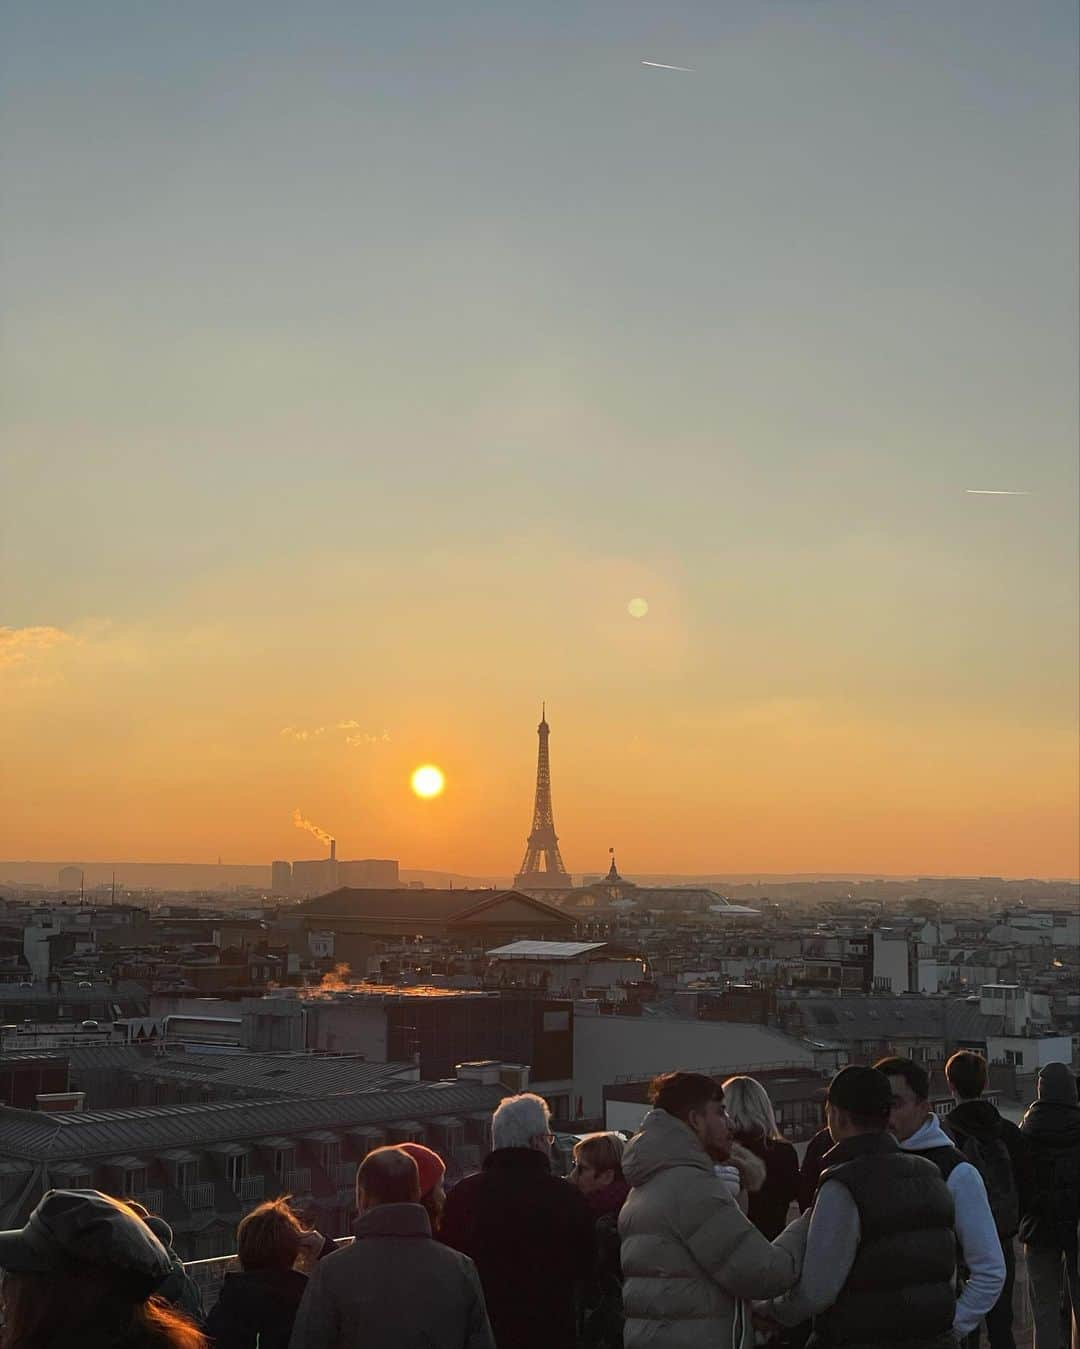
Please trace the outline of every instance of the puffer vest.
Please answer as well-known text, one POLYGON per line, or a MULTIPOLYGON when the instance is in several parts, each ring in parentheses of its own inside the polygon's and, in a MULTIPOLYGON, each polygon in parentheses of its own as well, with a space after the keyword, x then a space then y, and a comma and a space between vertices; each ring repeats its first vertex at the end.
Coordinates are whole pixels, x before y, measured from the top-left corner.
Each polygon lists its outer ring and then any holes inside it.
POLYGON ((834 1305, 814 1320, 815 1337, 826 1346, 864 1346, 902 1342, 908 1346, 934 1343, 951 1330, 955 1312, 955 1247, 953 1201, 944 1180, 932 1162, 903 1152, 890 1133, 870 1133, 846 1140, 827 1154, 820 1184, 833 1180, 847 1188, 858 1208, 861 1236, 853 1267, 834 1305))

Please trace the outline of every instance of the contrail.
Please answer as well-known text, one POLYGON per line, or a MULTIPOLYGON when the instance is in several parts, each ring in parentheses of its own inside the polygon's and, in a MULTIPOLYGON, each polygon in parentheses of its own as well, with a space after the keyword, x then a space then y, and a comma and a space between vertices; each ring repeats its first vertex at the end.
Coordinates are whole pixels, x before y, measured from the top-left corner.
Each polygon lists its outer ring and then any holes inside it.
POLYGON ((684 67, 676 65, 671 65, 644 60, 640 62, 642 66, 680 72, 687 73, 693 73, 693 68, 684 67))
POLYGON ((1030 495, 1030 491, 1024 490, 1017 491, 1013 490, 989 489, 965 489, 967 494, 991 495, 1007 496, 1030 495))

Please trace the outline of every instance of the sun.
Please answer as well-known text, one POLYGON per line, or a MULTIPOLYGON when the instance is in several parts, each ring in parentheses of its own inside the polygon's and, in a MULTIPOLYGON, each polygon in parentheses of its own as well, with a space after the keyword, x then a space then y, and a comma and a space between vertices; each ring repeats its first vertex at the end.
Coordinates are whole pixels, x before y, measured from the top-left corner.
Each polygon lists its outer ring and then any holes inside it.
POLYGON ((439 796, 443 792, 445 785, 445 777, 441 769, 431 764, 425 764, 415 769, 411 776, 411 786, 414 793, 420 798, 429 799, 439 796))

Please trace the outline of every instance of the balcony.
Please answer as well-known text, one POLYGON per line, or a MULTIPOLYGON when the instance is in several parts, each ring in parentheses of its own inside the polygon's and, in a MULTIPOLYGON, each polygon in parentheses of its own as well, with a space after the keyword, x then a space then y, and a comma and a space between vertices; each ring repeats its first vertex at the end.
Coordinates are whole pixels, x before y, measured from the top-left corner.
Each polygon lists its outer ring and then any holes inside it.
POLYGON ((200 1182, 192 1185, 184 1186, 181 1191, 184 1202, 191 1212, 214 1209, 214 1186, 212 1182, 200 1182))
POLYGON ((356 1162, 339 1162, 330 1169, 330 1175, 333 1185, 338 1189, 353 1189, 358 1167, 356 1162))
POLYGON ((262 1175, 243 1176, 233 1183, 233 1189, 242 1204, 258 1204, 264 1199, 264 1179, 262 1175))
POLYGON ((134 1191, 125 1197, 130 1199, 140 1204, 152 1215, 161 1215, 164 1198, 162 1189, 147 1189, 139 1191, 134 1191))
POLYGON ((306 1194, 311 1192, 311 1173, 310 1168, 288 1170, 281 1172, 278 1178, 284 1192, 290 1194, 306 1194))

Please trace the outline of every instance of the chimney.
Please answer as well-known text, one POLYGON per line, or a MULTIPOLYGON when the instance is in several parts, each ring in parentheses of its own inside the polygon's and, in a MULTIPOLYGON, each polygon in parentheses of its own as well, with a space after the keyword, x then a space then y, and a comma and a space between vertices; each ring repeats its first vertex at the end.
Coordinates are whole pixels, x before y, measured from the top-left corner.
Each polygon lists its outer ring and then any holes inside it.
POLYGON ((336 861, 336 839, 330 839, 330 861, 336 861))

